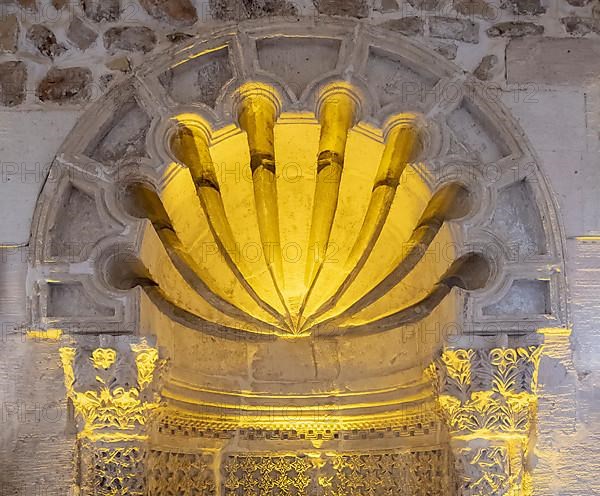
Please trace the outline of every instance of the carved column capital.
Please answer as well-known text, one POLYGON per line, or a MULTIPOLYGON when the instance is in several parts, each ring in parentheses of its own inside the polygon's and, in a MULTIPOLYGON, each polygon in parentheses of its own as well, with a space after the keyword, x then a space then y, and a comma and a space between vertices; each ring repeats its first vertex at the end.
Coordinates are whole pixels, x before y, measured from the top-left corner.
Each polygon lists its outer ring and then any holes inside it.
POLYGON ((467 436, 484 432, 499 434, 504 433, 528 435, 536 406, 537 380, 541 346, 531 346, 520 348, 462 349, 446 349, 438 360, 431 365, 438 402, 450 432, 454 436, 467 436))
POLYGON ((497 347, 488 349, 449 348, 429 367, 441 414, 446 423, 450 436, 450 443, 456 464, 462 495, 529 495, 528 456, 530 437, 537 407, 537 386, 538 370, 542 347, 536 345, 525 347, 497 347))
POLYGON ((144 466, 146 434, 145 428, 150 414, 159 404, 159 397, 156 391, 157 372, 160 365, 158 351, 143 340, 136 343, 123 343, 115 342, 113 346, 95 348, 83 346, 60 348, 67 397, 72 403, 78 423, 79 455, 79 466, 81 473, 81 494, 141 496, 145 494, 145 473, 144 466))
POLYGON ((152 385, 158 363, 158 351, 142 341, 136 344, 129 344, 128 349, 104 348, 87 349, 70 347, 64 347, 59 350, 63 367, 67 397, 72 401, 76 415, 81 421, 79 437, 95 441, 107 441, 129 439, 144 439, 143 429, 149 413, 158 406, 158 397, 152 385))

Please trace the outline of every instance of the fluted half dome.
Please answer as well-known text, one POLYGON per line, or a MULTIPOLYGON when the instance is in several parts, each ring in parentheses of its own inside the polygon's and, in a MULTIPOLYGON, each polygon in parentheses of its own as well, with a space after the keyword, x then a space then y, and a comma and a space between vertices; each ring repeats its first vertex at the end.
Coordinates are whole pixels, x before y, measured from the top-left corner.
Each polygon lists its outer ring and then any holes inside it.
POLYGON ((301 336, 311 332, 332 333, 355 330, 377 331, 396 328, 426 316, 456 285, 468 290, 482 287, 490 273, 484 258, 476 254, 455 254, 453 239, 445 221, 459 219, 470 212, 471 195, 464 185, 448 182, 432 193, 418 171, 427 147, 427 124, 420 115, 398 113, 390 116, 382 130, 361 120, 360 95, 346 83, 332 84, 323 90, 314 110, 303 112, 282 112, 275 91, 256 82, 243 87, 236 93, 236 118, 233 124, 214 130, 200 114, 185 113, 174 116, 166 140, 173 163, 166 170, 164 186, 156 191, 138 182, 129 186, 138 209, 153 222, 151 238, 163 245, 164 255, 142 251, 143 278, 150 281, 148 291, 198 322, 254 332, 301 336))

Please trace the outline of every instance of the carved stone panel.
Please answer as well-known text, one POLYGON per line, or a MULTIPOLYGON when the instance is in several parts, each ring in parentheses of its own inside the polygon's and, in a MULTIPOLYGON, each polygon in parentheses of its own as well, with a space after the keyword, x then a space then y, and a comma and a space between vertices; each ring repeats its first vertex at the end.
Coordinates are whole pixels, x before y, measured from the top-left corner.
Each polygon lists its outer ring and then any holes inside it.
POLYGON ((223 469, 224 475, 223 494, 227 496, 238 496, 272 494, 316 496, 440 496, 449 494, 450 486, 447 451, 442 448, 426 451, 379 451, 359 453, 313 454, 299 455, 253 454, 231 455, 226 459, 223 469))

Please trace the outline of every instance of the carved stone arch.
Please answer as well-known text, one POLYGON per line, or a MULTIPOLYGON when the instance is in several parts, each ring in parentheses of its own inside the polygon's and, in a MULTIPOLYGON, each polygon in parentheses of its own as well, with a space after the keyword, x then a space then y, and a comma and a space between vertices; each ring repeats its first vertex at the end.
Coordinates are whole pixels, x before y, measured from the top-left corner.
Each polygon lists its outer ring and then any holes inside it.
MULTIPOLYGON (((291 483, 300 494, 338 494, 352 477, 365 479, 350 495, 378 486, 389 493, 415 494, 424 484, 429 494, 452 494, 457 477, 462 494, 478 494, 478 470, 494 459, 503 478, 491 489, 502 495, 523 487, 530 468, 526 446, 533 416, 538 351, 537 328, 566 325, 562 233, 551 196, 533 151, 514 119, 484 86, 418 42, 359 22, 321 19, 317 22, 250 22, 224 28, 166 51, 115 86, 86 112, 60 149, 48 180, 38 200, 32 234, 34 254, 30 262, 31 326, 43 329, 65 327, 97 338, 98 350, 116 334, 136 335, 144 344, 108 347, 116 353, 131 353, 139 374, 138 383, 123 390, 135 397, 135 415, 107 426, 80 403, 81 434, 91 447, 92 466, 108 453, 102 442, 118 440, 138 467, 138 450, 148 449, 143 471, 150 494, 163 494, 162 480, 177 472, 180 495, 194 489, 215 495, 217 481, 231 494, 245 494, 275 470, 274 488, 291 483), (518 406, 519 425, 495 433, 520 442, 464 445, 466 437, 484 436, 475 416, 473 399, 485 395, 499 409, 518 406), (157 359, 148 366, 150 342, 170 364, 159 389, 164 402, 159 406, 147 391, 157 359), (326 268, 321 256, 307 254, 315 230, 315 247, 329 248, 342 239, 342 263, 326 268), (519 391, 481 385, 492 376, 501 384, 510 366, 523 376, 519 391), (332 171, 341 200, 330 204, 331 188, 316 199, 321 171, 332 171), (275 174, 298 155, 303 186, 275 174), (299 261, 283 260, 281 239, 304 242, 299 261), (62 247, 81 238, 89 242, 91 255, 73 259, 62 247), (256 262, 242 250, 258 246, 256 262), (456 342, 469 342, 469 349, 451 350, 456 342), (481 337, 492 334, 493 346, 480 343, 481 337), (192 468, 200 475, 197 480, 185 479, 192 468), (52 302, 72 314, 52 311, 52 302), (126 205, 138 201, 136 216, 126 205), (156 410, 152 422, 145 426, 150 410, 156 410), (462 456, 457 470, 449 461, 462 456), (469 370, 468 382, 457 370, 469 370), (455 421, 457 410, 468 420, 455 421), (517 344, 524 335, 530 347, 517 344)), ((75 379, 66 386, 76 405, 80 386, 75 379)), ((108 364, 111 351, 101 351, 91 358, 108 364)), ((80 358, 65 350, 67 370, 80 358)))

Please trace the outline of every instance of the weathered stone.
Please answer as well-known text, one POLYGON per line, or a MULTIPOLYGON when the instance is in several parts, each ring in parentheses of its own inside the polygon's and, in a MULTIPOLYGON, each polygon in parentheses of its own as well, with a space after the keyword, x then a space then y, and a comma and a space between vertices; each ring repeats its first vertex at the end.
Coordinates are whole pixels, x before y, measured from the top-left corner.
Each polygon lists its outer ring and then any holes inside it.
POLYGON ((566 32, 574 36, 583 36, 591 32, 600 34, 600 19, 589 18, 585 18, 574 16, 562 18, 561 21, 565 28, 566 32))
POLYGON ((52 4, 55 9, 60 11, 61 10, 66 6, 67 6, 70 0, 52 0, 52 4))
POLYGON ((438 38, 447 38, 470 43, 479 43, 479 24, 466 19, 461 19, 435 16, 430 18, 430 30, 431 36, 438 38))
POLYGON ((395 19, 382 23, 380 26, 390 30, 399 32, 405 35, 422 35, 424 30, 424 18, 417 16, 409 16, 399 19, 395 19))
POLYGON ((434 51, 438 53, 443 56, 449 60, 455 60, 457 53, 457 46, 455 43, 435 42, 434 41, 433 46, 434 51))
POLYGON ((177 32, 166 35, 166 37, 170 42, 177 43, 189 39, 193 37, 193 35, 191 34, 181 32, 177 32))
POLYGON ((107 21, 115 21, 119 18, 120 8, 119 0, 82 0, 84 12, 87 17, 96 22, 107 21))
POLYGON ((67 103, 79 103, 89 99, 91 92, 92 73, 89 69, 81 67, 75 67, 71 68, 51 68, 39 85, 37 91, 37 95, 40 100, 44 102, 67 103))
POLYGON ((484 0, 454 0, 453 6, 456 11, 461 14, 468 17, 478 16, 488 20, 494 20, 497 16, 496 10, 484 0))
POLYGON ((19 31, 19 24, 16 15, 0 16, 0 53, 13 53, 17 52, 19 31))
POLYGON ((535 24, 530 22, 511 21, 507 22, 499 23, 487 29, 488 36, 495 37, 503 36, 516 38, 531 35, 540 35, 544 33, 544 26, 535 24))
POLYGON ((67 37, 74 45, 83 50, 87 49, 91 46, 98 36, 96 32, 85 24, 79 17, 74 17, 69 26, 67 33, 67 37))
POLYGON ((297 16, 298 12, 296 6, 291 2, 287 0, 245 0, 241 2, 237 0, 209 0, 209 4, 213 17, 220 20, 239 20, 272 16, 297 16))
POLYGON ((481 80, 485 81, 490 80, 492 76, 491 72, 496 65, 498 61, 497 55, 492 54, 484 56, 480 63, 473 73, 475 77, 481 80))
POLYGON ((195 23, 198 19, 196 9, 190 0, 139 0, 142 7, 154 18, 158 20, 180 25, 190 25, 195 23))
POLYGON ((398 10, 399 6, 396 0, 380 0, 376 6, 375 6, 374 10, 384 13, 393 12, 398 10))
POLYGON ((230 20, 235 19, 235 14, 239 9, 232 6, 228 0, 209 0, 209 7, 212 15, 215 19, 220 20, 230 20))
POLYGON ((566 0, 568 4, 569 4, 576 7, 582 7, 588 5, 590 2, 590 0, 566 0))
POLYGON ((245 2, 246 12, 248 18, 252 19, 278 15, 279 16, 295 16, 298 14, 296 6, 293 3, 286 0, 249 0, 245 2))
POLYGON ((440 0, 408 0, 408 3, 415 9, 422 11, 433 11, 437 9, 440 3, 440 0))
POLYGON ((320 14, 329 15, 334 15, 354 17, 360 18, 367 17, 369 13, 369 8, 366 0, 346 0, 342 1, 336 0, 312 0, 320 14))
POLYGON ((596 80, 600 71, 600 43, 594 39, 545 38, 541 37, 527 38, 512 39, 507 48, 507 78, 509 83, 523 83, 564 84, 578 86, 588 81, 596 80))
POLYGON ((41 53, 51 58, 53 58, 60 55, 66 51, 66 47, 58 42, 54 33, 49 29, 43 25, 37 24, 30 27, 27 33, 27 39, 29 39, 41 53))
POLYGON ((110 69, 115 71, 128 72, 131 68, 131 64, 127 56, 121 56, 111 60, 106 63, 106 67, 110 69))
POLYGON ((37 11, 37 5, 36 0, 18 0, 18 4, 23 8, 27 10, 33 11, 37 11))
POLYGON ((114 78, 114 74, 107 73, 100 76, 100 83, 102 88, 106 88, 112 82, 114 78))
POLYGON ((23 103, 25 96, 25 85, 27 77, 27 70, 24 62, 18 61, 10 61, 8 62, 0 63, 0 105, 11 107, 23 103))
POLYGON ((541 0, 512 0, 512 9, 515 14, 520 15, 536 15, 545 13, 546 9, 541 4, 541 0))
POLYGON ((156 36, 152 30, 143 26, 126 26, 111 28, 104 33, 104 44, 106 48, 112 51, 118 50, 133 51, 140 51, 146 53, 152 50, 156 43, 156 36))

